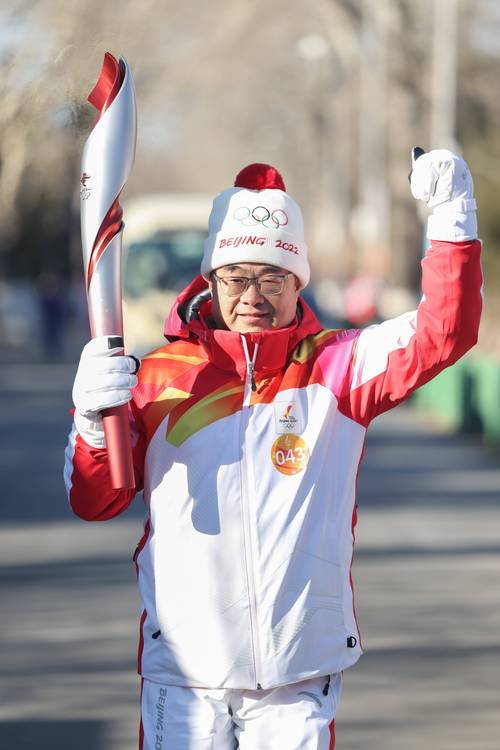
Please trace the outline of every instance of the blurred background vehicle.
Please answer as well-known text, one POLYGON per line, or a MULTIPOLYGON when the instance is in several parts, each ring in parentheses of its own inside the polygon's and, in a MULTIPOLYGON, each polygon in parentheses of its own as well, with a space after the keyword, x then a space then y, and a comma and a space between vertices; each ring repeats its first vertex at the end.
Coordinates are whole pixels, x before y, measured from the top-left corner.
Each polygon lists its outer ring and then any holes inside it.
POLYGON ((124 203, 124 215, 125 219, 123 267, 124 321, 127 350, 140 355, 164 343, 163 332, 165 319, 177 294, 199 274, 204 242, 207 235, 207 224, 212 202, 211 196, 192 194, 164 194, 140 195, 124 203))

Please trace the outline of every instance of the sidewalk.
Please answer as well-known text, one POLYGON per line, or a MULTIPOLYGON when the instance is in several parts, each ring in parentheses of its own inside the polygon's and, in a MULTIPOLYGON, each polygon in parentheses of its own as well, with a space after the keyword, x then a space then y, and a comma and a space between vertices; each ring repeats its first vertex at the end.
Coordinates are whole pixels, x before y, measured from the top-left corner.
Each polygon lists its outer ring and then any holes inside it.
POLYGON ((362 631, 365 654, 356 667, 346 674, 337 727, 337 750, 496 750, 500 742, 500 460, 470 439, 435 434, 409 409, 400 407, 372 424, 359 489, 359 519, 354 570, 358 617, 362 631))
MULTIPOLYGON (((402 407, 376 421, 371 430, 359 483, 359 518, 354 572, 358 616, 366 652, 357 666, 346 673, 338 718, 336 750, 497 750, 500 734, 500 459, 468 439, 441 435, 426 427, 410 408, 402 407)), ((0 747, 21 749, 136 750, 139 684, 135 672, 139 604, 131 553, 141 532, 141 508, 139 503, 120 519, 104 524, 86 524, 73 518, 67 510, 61 479, 62 454, 69 425, 70 389, 76 365, 3 366, 0 374, 1 466, 3 494, 0 510, 0 594, 2 605, 0 656, 0 747)))

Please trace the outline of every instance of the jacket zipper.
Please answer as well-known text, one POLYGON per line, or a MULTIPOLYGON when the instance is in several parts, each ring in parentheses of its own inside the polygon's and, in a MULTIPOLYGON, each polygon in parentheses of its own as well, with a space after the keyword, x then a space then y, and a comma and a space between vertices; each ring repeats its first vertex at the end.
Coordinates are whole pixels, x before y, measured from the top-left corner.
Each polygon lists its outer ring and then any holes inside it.
POLYGON ((255 372, 255 364, 258 348, 258 343, 255 344, 252 359, 249 355, 248 345, 245 337, 243 334, 241 338, 247 366, 246 371, 245 391, 244 406, 248 406, 250 402, 250 393, 248 390, 248 383, 250 383, 251 389, 254 393, 256 391, 255 372))
MULTIPOLYGON (((252 642, 255 670, 256 689, 261 689, 259 676, 261 663, 259 629, 257 613, 258 608, 255 583, 254 556, 254 544, 250 511, 250 499, 252 495, 253 473, 247 459, 246 438, 243 428, 241 436, 244 442, 241 463, 242 497, 243 530, 244 534, 247 578, 249 593, 250 615, 252 634, 252 642)), ((247 365, 244 389, 243 408, 250 406, 251 392, 256 390, 254 375, 258 344, 255 344, 252 358, 250 358, 246 338, 242 335, 242 343, 247 365)), ((242 428, 243 415, 243 411, 240 416, 242 428)))

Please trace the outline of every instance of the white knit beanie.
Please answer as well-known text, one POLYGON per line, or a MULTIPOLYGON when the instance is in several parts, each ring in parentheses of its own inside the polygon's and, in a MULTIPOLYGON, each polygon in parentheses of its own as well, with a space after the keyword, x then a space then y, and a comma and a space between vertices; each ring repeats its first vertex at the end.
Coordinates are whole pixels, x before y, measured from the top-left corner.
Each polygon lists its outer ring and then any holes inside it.
POLYGON ((206 279, 211 271, 226 265, 244 263, 256 263, 273 265, 291 271, 299 278, 301 289, 307 285, 310 275, 301 209, 293 198, 286 193, 283 179, 277 170, 266 164, 251 164, 243 169, 236 178, 234 187, 226 190, 215 197, 208 225, 209 235, 204 244, 204 252, 200 271, 206 279))

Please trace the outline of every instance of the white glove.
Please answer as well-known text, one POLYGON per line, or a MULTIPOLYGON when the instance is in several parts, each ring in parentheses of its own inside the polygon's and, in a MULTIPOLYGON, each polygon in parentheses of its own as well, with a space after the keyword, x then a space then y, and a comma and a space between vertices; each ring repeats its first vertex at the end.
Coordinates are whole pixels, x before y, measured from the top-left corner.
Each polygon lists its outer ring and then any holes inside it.
POLYGON ((412 171, 410 175, 411 190, 413 197, 422 201, 433 211, 428 220, 427 235, 429 239, 457 242, 471 240, 477 238, 476 204, 473 191, 473 181, 467 164, 461 157, 445 149, 437 149, 426 153, 415 147, 412 151, 412 171))
POLYGON ((91 340, 83 349, 75 378, 72 395, 75 408, 74 420, 77 430, 88 444, 97 448, 105 448, 105 438, 101 410, 127 403, 132 398, 131 389, 137 385, 137 371, 140 363, 136 358, 122 354, 123 346, 113 346, 120 337, 112 336, 101 336, 91 340))

